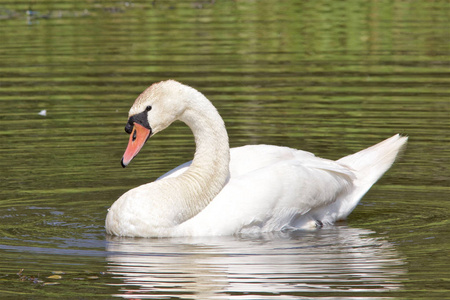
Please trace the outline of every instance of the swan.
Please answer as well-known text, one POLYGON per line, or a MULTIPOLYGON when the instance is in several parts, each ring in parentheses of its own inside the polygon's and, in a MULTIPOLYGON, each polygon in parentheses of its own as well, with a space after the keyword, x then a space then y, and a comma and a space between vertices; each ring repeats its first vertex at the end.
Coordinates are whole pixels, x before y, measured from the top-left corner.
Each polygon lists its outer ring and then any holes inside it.
POLYGON ((150 137, 166 128, 174 121, 180 120, 190 127, 195 138, 196 148, 193 160, 179 166, 160 177, 156 181, 131 189, 114 202, 108 211, 105 224, 106 231, 109 235, 138 237, 214 236, 318 228, 346 218, 373 184, 390 168, 399 152, 406 144, 408 138, 397 134, 373 146, 335 161, 317 157, 311 153, 286 147, 267 145, 249 145, 230 149, 225 124, 215 107, 203 94, 193 88, 173 80, 167 80, 152 85, 142 92, 131 107, 125 131, 130 134, 128 145, 121 161, 123 167, 127 166, 150 137))

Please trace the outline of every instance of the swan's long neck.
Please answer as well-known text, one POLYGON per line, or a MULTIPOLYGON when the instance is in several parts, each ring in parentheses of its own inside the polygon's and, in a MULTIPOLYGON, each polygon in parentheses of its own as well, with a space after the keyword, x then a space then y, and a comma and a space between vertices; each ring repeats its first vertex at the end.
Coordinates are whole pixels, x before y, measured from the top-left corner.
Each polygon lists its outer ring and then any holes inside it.
POLYGON ((229 169, 230 155, 228 137, 223 121, 216 109, 206 97, 194 89, 190 89, 188 93, 188 98, 184 99, 188 102, 187 108, 179 119, 187 124, 191 129, 195 138, 196 150, 192 164, 187 171, 175 179, 177 187, 179 187, 183 193, 183 200, 180 204, 184 215, 180 221, 184 221, 194 216, 206 207, 215 196, 219 193, 226 183, 229 177, 229 169))

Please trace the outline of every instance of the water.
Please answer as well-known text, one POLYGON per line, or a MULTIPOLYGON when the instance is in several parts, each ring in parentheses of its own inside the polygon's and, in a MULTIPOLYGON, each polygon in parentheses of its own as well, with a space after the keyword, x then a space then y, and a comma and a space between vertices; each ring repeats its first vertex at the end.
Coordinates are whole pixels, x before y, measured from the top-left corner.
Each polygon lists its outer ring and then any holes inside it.
POLYGON ((119 296, 126 298, 236 299, 341 298, 444 298, 449 296, 449 135, 450 51, 448 41, 449 4, 445 1, 345 1, 269 1, 69 2, 44 2, 0 4, 0 136, 1 140, 0 227, 0 294, 6 298, 78 298, 119 296), (192 158, 195 149, 190 130, 178 122, 152 139, 127 169, 120 168, 120 160, 129 138, 123 131, 129 108, 137 95, 151 83, 171 77, 201 90, 216 105, 227 125, 231 146, 260 143, 284 145, 310 151, 333 160, 371 145, 398 132, 410 136, 409 147, 388 173, 372 188, 346 222, 325 230, 261 236, 187 239, 117 239, 104 236, 105 211, 125 190, 153 180, 171 168, 192 158))

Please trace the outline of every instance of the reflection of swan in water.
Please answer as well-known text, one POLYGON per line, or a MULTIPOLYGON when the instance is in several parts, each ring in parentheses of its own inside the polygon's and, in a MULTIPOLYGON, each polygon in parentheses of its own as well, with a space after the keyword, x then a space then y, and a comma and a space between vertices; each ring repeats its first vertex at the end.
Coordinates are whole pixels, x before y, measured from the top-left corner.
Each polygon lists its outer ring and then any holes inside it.
POLYGON ((378 292, 395 290, 400 287, 400 276, 404 273, 402 261, 391 244, 381 239, 368 237, 371 231, 341 226, 314 232, 291 233, 283 237, 281 234, 252 238, 223 237, 158 239, 111 238, 107 243, 109 271, 118 276, 123 282, 122 294, 118 295, 127 298, 142 298, 185 297, 197 299, 228 298, 262 298, 275 295, 296 298, 300 295, 311 296, 310 292, 320 292, 322 296, 340 295, 336 292, 343 292, 342 297, 355 296, 367 297, 367 293, 376 292, 377 297, 381 296, 378 292))

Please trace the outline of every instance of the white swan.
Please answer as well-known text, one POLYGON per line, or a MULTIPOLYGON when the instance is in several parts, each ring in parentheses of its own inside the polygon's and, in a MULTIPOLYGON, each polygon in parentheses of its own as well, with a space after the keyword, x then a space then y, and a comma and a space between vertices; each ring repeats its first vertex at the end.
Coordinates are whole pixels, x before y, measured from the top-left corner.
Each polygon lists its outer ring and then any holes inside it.
POLYGON ((253 145, 229 149, 228 138, 223 120, 209 100, 197 90, 172 80, 154 84, 145 90, 136 100, 129 112, 129 119, 125 129, 130 135, 129 143, 122 160, 122 166, 126 166, 139 151, 149 137, 164 129, 177 119, 190 126, 195 138, 196 150, 193 161, 184 164, 167 173, 154 182, 142 185, 125 193, 109 209, 106 219, 106 232, 113 235, 136 237, 228 235, 233 234, 311 228, 346 218, 355 207, 361 198, 392 164, 401 148, 406 144, 407 138, 396 135, 374 146, 335 161, 315 157, 312 153, 285 147, 265 145, 253 145))

